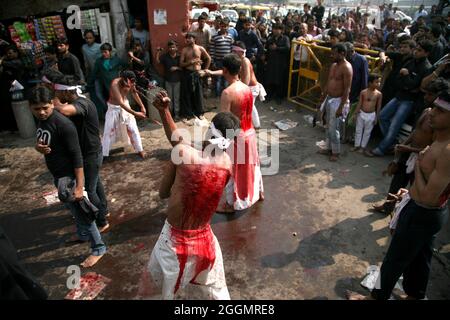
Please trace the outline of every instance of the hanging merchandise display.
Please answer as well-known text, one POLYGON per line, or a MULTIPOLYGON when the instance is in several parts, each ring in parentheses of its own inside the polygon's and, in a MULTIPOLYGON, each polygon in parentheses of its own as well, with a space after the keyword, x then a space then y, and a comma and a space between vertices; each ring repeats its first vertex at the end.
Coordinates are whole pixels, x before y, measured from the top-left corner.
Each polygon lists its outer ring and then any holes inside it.
POLYGON ((84 33, 84 31, 88 30, 92 30, 97 37, 99 35, 97 18, 96 15, 95 9, 91 9, 89 10, 81 11, 81 32, 84 33))

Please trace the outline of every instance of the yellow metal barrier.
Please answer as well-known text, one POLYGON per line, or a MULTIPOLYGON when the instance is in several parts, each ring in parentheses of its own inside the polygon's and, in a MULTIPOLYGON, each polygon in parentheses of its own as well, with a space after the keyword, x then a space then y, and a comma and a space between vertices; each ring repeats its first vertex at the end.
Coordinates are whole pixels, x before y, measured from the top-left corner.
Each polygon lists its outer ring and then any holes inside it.
MULTIPOLYGON (((310 43, 302 41, 293 40, 291 46, 290 63, 288 85, 288 100, 300 106, 315 112, 318 104, 321 93, 321 89, 325 86, 331 64, 332 64, 330 57, 331 48, 321 46, 316 43, 310 43), (296 54, 299 61, 293 58, 296 54)), ((366 56, 369 67, 369 72, 374 73, 380 73, 379 68, 379 60, 377 51, 355 48, 355 51, 366 56)))

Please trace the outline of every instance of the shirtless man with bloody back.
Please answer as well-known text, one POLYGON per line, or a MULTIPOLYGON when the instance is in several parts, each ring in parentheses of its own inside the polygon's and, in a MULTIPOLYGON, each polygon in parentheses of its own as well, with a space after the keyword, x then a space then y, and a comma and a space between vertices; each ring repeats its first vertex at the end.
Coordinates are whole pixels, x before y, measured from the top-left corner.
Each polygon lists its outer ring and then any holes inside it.
POLYGON ((233 176, 227 188, 226 197, 226 204, 222 201, 218 209, 219 212, 227 212, 246 209, 250 207, 259 200, 263 198, 263 188, 262 177, 257 146, 257 136, 252 124, 252 119, 253 97, 250 88, 239 79, 239 74, 242 64, 241 58, 235 54, 229 54, 224 57, 223 62, 223 75, 229 85, 222 93, 220 110, 223 112, 231 112, 240 119, 241 131, 234 146, 234 151, 233 176))
POLYGON ((349 95, 351 87, 353 70, 351 65, 345 58, 347 50, 345 44, 338 44, 332 47, 331 58, 334 62, 331 66, 327 84, 321 98, 321 113, 326 112, 327 124, 327 149, 318 152, 322 154, 330 155, 330 161, 337 161, 339 155, 341 150, 340 143, 340 130, 345 119, 348 113, 349 103, 349 95))
POLYGON ((167 213, 167 219, 158 241, 153 250, 148 267, 153 280, 158 287, 162 287, 163 299, 187 298, 216 299, 226 300, 230 299, 225 280, 221 250, 210 226, 210 220, 216 209, 232 171, 232 162, 226 150, 232 143, 234 136, 224 136, 239 129, 239 121, 233 114, 221 112, 213 118, 209 132, 213 139, 208 140, 204 150, 200 151, 190 146, 180 135, 170 113, 170 100, 165 92, 161 92, 153 104, 159 111, 167 137, 173 146, 172 157, 161 184, 160 191, 160 198, 169 198, 167 213))
POLYGON ((355 300, 362 300, 373 299, 386 300, 390 298, 393 288, 403 273, 403 287, 408 299, 424 299, 429 278, 434 239, 448 219, 448 211, 447 202, 450 196, 450 94, 448 91, 440 94, 433 104, 433 108, 430 114, 430 125, 435 133, 435 141, 421 152, 415 164, 415 178, 409 192, 400 192, 399 195, 402 199, 401 206, 395 231, 382 265, 377 283, 370 296, 365 296, 352 292, 348 292, 348 299, 355 300))

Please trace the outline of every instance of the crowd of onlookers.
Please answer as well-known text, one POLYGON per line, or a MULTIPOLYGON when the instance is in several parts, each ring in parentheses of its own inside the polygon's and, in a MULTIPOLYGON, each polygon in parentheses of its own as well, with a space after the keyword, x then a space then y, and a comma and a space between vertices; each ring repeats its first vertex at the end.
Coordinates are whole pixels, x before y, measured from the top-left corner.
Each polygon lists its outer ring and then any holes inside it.
MULTIPOLYGON (((420 77, 424 77, 437 68, 436 64, 448 51, 449 23, 450 15, 443 16, 434 5, 429 13, 421 6, 415 14, 412 22, 397 19, 396 9, 392 4, 380 6, 378 23, 372 14, 359 9, 347 10, 343 15, 331 15, 319 0, 315 6, 307 4, 298 10, 289 12, 286 16, 276 16, 271 20, 266 19, 261 11, 253 17, 246 16, 244 12, 239 12, 239 18, 233 28, 228 18, 218 16, 212 22, 204 12, 190 25, 186 35, 193 38, 196 45, 203 47, 208 52, 208 57, 201 57, 202 69, 221 69, 224 55, 231 53, 233 45, 239 42, 245 46, 247 58, 252 62, 257 79, 266 88, 268 95, 266 101, 274 100, 279 103, 286 98, 291 44, 291 40, 299 40, 330 47, 344 42, 348 47, 347 59, 354 69, 350 98, 350 103, 356 103, 362 90, 368 86, 369 67, 365 55, 357 52, 357 48, 369 49, 366 54, 381 57, 383 107, 396 97, 398 103, 413 96, 415 101, 423 95, 418 78, 402 91, 397 88, 398 76, 408 63, 420 71, 420 77), (414 55, 418 47, 426 52, 426 61, 419 67, 414 55)), ((131 69, 137 74, 141 87, 147 87, 149 80, 155 80, 165 87, 174 101, 172 111, 177 118, 192 118, 192 111, 184 112, 185 96, 190 94, 189 86, 182 83, 190 80, 184 74, 185 67, 180 63, 181 49, 185 44, 169 40, 166 48, 152 48, 156 53, 155 65, 160 64, 164 71, 160 78, 151 64, 149 32, 144 29, 143 21, 136 17, 134 29, 129 31, 127 44, 128 58, 124 60, 115 54, 115 49, 108 43, 98 44, 93 31, 84 31, 85 43, 82 48, 84 65, 80 64, 79 59, 71 53, 67 39, 60 39, 52 46, 45 48, 46 60, 43 73, 49 69, 55 69, 85 85, 97 107, 100 119, 104 116, 111 81, 124 69, 131 69)), ((1 76, 2 90, 14 79, 21 81, 24 72, 17 48, 12 46, 7 49, 1 63, 3 71, 1 76)), ((206 97, 210 89, 218 97, 227 84, 221 76, 208 81, 202 78, 201 94, 206 97)), ((5 117, 1 129, 11 127, 12 118, 5 117)), ((297 66, 301 58, 296 53, 293 61, 297 66)), ((386 150, 381 146, 375 152, 382 155, 386 150)))

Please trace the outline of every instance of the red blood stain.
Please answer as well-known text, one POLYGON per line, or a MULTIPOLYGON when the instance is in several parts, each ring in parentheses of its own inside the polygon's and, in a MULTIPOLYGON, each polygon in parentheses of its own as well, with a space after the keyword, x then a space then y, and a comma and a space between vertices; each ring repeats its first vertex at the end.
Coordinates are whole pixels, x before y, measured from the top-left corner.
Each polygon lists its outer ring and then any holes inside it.
POLYGON ((145 245, 144 243, 141 243, 137 244, 135 248, 132 249, 132 252, 135 253, 144 249, 145 249, 145 245))
POLYGON ((196 267, 194 276, 190 282, 195 284, 197 276, 203 271, 214 266, 215 255, 213 235, 209 225, 209 222, 217 207, 222 195, 225 186, 228 181, 230 175, 228 170, 212 165, 192 165, 189 169, 182 172, 181 177, 185 184, 184 191, 182 197, 184 207, 182 229, 171 227, 172 239, 177 255, 180 269, 177 281, 174 290, 175 294, 179 288, 188 258, 189 257, 193 258, 196 267), (190 227, 194 226, 195 230, 185 230, 183 226, 190 227))

